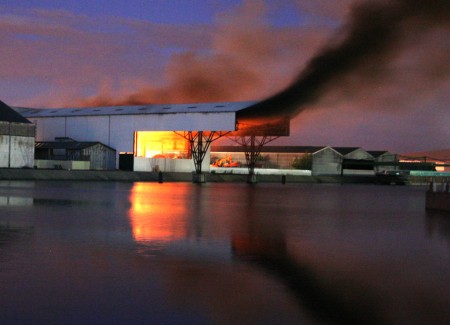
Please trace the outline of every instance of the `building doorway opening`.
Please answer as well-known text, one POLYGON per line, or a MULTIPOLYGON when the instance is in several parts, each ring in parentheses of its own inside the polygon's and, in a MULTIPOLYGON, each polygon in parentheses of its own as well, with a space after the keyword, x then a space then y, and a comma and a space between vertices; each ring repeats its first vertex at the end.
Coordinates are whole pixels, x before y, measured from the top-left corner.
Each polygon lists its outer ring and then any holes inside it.
POLYGON ((191 159, 191 153, 189 141, 171 131, 136 131, 134 135, 134 157, 156 158, 177 159, 191 159))

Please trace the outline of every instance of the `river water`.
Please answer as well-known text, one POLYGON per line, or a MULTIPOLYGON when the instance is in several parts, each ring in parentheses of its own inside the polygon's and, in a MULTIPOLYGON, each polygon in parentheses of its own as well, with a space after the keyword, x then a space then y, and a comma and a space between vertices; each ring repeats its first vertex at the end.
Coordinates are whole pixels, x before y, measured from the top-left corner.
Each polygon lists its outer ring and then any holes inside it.
POLYGON ((21 182, 1 181, 0 186, 0 303, 2 324, 330 324, 338 323, 391 324, 450 324, 450 217, 447 213, 425 212, 424 187, 362 185, 209 183, 201 185, 186 183, 54 182, 21 182))

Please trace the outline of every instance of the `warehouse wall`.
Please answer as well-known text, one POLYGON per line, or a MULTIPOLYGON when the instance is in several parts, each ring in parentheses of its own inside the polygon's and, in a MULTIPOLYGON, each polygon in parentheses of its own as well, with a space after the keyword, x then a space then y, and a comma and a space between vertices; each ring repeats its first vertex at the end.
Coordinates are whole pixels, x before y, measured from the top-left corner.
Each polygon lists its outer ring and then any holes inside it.
POLYGON ((93 146, 86 148, 81 151, 84 156, 89 156, 90 168, 96 170, 112 170, 116 168, 116 151, 103 145, 99 143, 93 146))
MULTIPOLYGON (((134 157, 134 171, 139 171, 156 172, 160 171, 165 172, 187 172, 189 173, 195 171, 194 163, 192 159, 174 159, 156 158, 152 158, 134 157)), ((202 172, 210 172, 210 163, 209 165, 210 158, 208 152, 205 157, 202 163, 202 172)))
POLYGON ((21 168, 25 167, 32 168, 34 167, 34 155, 35 141, 34 137, 11 136, 10 141, 11 141, 10 148, 10 168, 21 168))
MULTIPOLYGON (((215 130, 226 131, 235 129, 235 112, 221 112, 219 113, 188 113, 133 115, 89 116, 55 117, 31 117, 30 120, 35 123, 37 128, 36 141, 53 141, 57 137, 69 137, 79 141, 98 141, 107 145, 116 150, 116 169, 118 161, 117 155, 121 152, 133 152, 134 131, 182 131, 205 130, 215 130)), ((209 167, 209 156, 206 163, 209 167)))
POLYGON ((90 170, 90 162, 88 161, 82 161, 60 160, 46 160, 36 159, 35 162, 35 166, 39 169, 53 169, 76 170, 90 170))
POLYGON ((32 168, 34 165, 34 160, 35 126, 32 124, 18 123, 2 122, 0 124, 0 168, 20 168, 27 167, 32 168))
POLYGON ((343 156, 346 158, 351 159, 373 160, 375 158, 366 151, 363 149, 359 148, 343 156))
MULTIPOLYGON (((374 160, 377 162, 396 162, 397 160, 397 156, 394 154, 387 152, 385 154, 381 155, 374 160)), ((398 166, 388 165, 379 165, 375 167, 375 171, 378 172, 384 171, 385 170, 389 171, 398 170, 398 166)))
POLYGON ((0 168, 5 168, 9 167, 9 135, 0 135, 0 168))
POLYGON ((30 137, 13 136, 5 135, 0 135, 0 168, 20 168, 27 167, 32 168, 34 165, 34 138, 30 137))
POLYGON ((85 116, 73 116, 75 117, 66 118, 66 136, 74 139, 77 141, 98 141, 107 145, 111 147, 111 131, 110 120, 108 116, 93 116, 89 117, 85 116))
POLYGON ((313 154, 313 160, 312 175, 340 175, 342 168, 342 162, 343 158, 342 155, 330 147, 327 147, 314 153, 313 154))
POLYGON ((36 126, 36 141, 54 141, 56 137, 66 137, 65 124, 65 118, 61 117, 54 117, 52 118, 29 118, 36 126))
POLYGON ((223 131, 234 130, 235 126, 235 122, 234 113, 225 112, 223 113, 204 113, 200 114, 190 113, 164 114, 134 115, 88 116, 58 117, 42 117, 30 118, 31 121, 37 125, 36 141, 53 141, 55 137, 70 137, 79 141, 98 141, 110 146, 120 152, 129 152, 133 150, 133 136, 135 131, 177 131, 208 130, 219 130, 223 131))

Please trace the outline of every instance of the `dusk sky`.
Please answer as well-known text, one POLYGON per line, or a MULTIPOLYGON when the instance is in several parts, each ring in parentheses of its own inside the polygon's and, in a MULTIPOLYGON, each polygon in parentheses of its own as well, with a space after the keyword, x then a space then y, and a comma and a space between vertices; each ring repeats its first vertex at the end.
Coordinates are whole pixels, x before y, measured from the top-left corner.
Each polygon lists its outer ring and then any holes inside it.
MULTIPOLYGON (((0 0, 0 99, 11 106, 42 107, 67 107, 139 104, 262 100, 289 86, 319 54, 344 42, 358 17, 371 22, 371 15, 364 16, 365 2, 352 0, 283 0, 249 1, 227 0, 99 0, 58 1, 54 0, 0 0)), ((424 15, 411 14, 399 20, 385 23, 395 29, 393 41, 381 50, 356 63, 338 76, 330 79, 317 96, 302 107, 291 123, 291 137, 278 139, 273 145, 321 145, 362 147, 368 150, 388 150, 398 153, 450 148, 450 7, 442 0, 435 0, 440 7, 435 18, 432 10, 424 10, 424 15)), ((417 5, 418 0, 369 1, 372 7, 378 3, 417 5)))

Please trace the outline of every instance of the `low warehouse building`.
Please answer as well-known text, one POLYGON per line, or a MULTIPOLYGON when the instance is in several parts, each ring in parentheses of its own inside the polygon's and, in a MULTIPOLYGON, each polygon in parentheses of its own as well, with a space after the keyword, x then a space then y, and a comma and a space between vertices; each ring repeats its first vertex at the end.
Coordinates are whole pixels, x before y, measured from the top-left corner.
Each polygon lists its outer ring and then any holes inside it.
POLYGON ((4 103, 0 100, 0 168, 32 168, 34 164, 35 125, 4 103))
POLYGON ((113 149, 99 142, 79 142, 69 138, 55 138, 56 141, 42 142, 36 142, 35 157, 36 166, 39 168, 52 168, 75 169, 107 170, 116 169, 116 150, 113 149))
MULTIPOLYGON (((260 156, 256 167, 261 168, 294 169, 306 169, 311 170, 311 175, 374 175, 376 171, 381 168, 386 169, 395 168, 396 156, 386 151, 373 151, 369 152, 357 147, 341 147, 319 146, 266 146, 261 149, 260 156)), ((245 166, 245 154, 244 149, 240 146, 213 146, 211 150, 211 163, 216 167, 222 167, 245 166)))
POLYGON ((399 163, 398 155, 391 153, 388 151, 368 151, 368 153, 374 157, 375 167, 375 171, 379 173, 379 172, 388 171, 394 171, 399 169, 398 161, 399 163))
POLYGON ((332 148, 328 146, 317 151, 312 154, 313 158, 312 159, 312 175, 340 175, 342 172, 342 162, 343 158, 341 153, 332 148))
POLYGON ((375 171, 374 158, 372 155, 363 149, 358 147, 334 147, 332 148, 342 155, 342 175, 350 174, 351 175, 359 174, 360 175, 373 175, 375 171))

